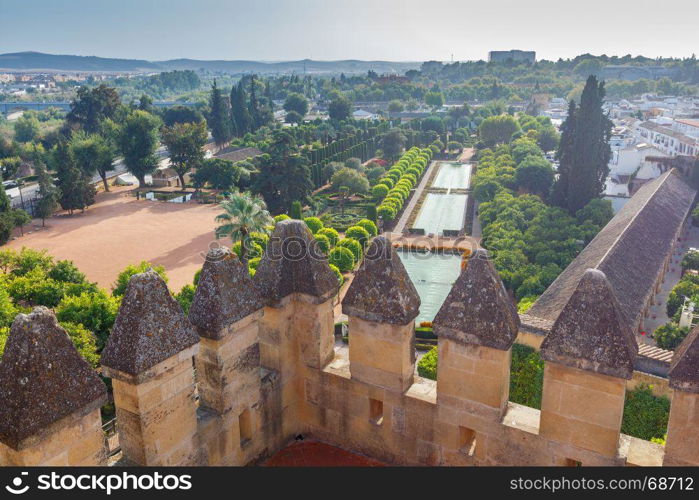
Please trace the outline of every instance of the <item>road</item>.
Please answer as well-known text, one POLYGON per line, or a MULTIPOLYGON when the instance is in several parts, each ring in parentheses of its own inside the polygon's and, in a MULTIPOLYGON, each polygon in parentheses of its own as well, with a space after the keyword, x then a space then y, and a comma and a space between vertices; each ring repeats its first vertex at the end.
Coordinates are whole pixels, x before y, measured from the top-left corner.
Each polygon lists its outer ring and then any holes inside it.
MULTIPOLYGON (((128 171, 123 161, 121 159, 114 162, 113 169, 107 172, 107 177, 112 178, 128 171)), ((34 198, 39 188, 37 184, 32 184, 22 188, 22 199, 27 200, 34 198)), ((11 199, 11 203, 13 207, 21 207, 21 202, 19 190, 18 188, 6 189, 6 192, 11 199)), ((157 149, 156 154, 163 159, 167 158, 167 151, 164 146, 157 149)), ((101 183, 101 178, 99 174, 95 174, 93 177, 93 183, 101 183)))

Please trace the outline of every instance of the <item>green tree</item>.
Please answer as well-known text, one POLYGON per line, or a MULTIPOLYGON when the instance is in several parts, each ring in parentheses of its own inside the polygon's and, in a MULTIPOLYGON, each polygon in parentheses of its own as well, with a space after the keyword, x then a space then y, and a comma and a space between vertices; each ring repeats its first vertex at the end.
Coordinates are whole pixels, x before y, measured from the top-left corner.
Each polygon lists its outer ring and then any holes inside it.
POLYGON ((251 187, 252 191, 263 196, 267 206, 272 213, 279 213, 286 212, 294 201, 304 202, 313 190, 313 184, 308 159, 303 155, 299 155, 293 145, 293 140, 287 132, 277 132, 274 137, 273 142, 268 149, 271 153, 260 156, 258 160, 258 167, 259 171, 251 187))
POLYGON ((349 118, 351 113, 352 103, 347 96, 336 91, 328 106, 328 112, 331 119, 339 121, 349 118))
POLYGON ((657 346, 663 348, 663 349, 674 350, 678 347, 689 333, 689 327, 684 327, 680 328, 676 323, 671 322, 660 326, 654 331, 653 338, 655 339, 657 346))
POLYGON ((35 206, 35 216, 42 219, 42 227, 45 226, 45 219, 52 216, 55 212, 59 205, 58 201, 61 194, 55 185, 52 177, 47 170, 43 163, 39 163, 36 167, 36 172, 39 187, 38 192, 39 199, 35 206))
POLYGON ((78 89, 76 98, 71 103, 71 108, 66 117, 66 121, 70 124, 78 126, 90 134, 98 133, 100 131, 102 122, 106 119, 114 119, 121 105, 120 99, 116 90, 103 84, 91 89, 83 86, 78 89))
POLYGON ((233 130, 237 136, 242 137, 247 133, 253 131, 252 119, 249 112, 246 93, 243 80, 241 79, 238 84, 233 86, 231 90, 230 100, 231 106, 231 119, 233 130))
POLYGON ((202 161, 201 166, 199 166, 193 176, 193 181, 196 186, 201 187, 208 184, 214 189, 225 190, 229 190, 233 188, 240 179, 241 169, 235 165, 232 161, 219 158, 207 158, 202 161))
POLYGON ((126 167, 138 180, 141 187, 145 187, 145 176, 155 171, 159 162, 156 152, 159 142, 158 132, 161 122, 157 117, 141 110, 135 110, 128 115, 121 129, 118 139, 119 145, 126 167))
POLYGON ((549 191, 554 180, 554 172, 549 162, 540 156, 529 156, 522 161, 517 167, 515 171, 515 181, 518 188, 530 193, 539 195, 545 199, 548 195, 549 191))
POLYGON ((655 396, 648 385, 640 385, 626 393, 621 432, 645 440, 650 440, 654 438, 661 438, 666 434, 671 402, 666 396, 655 396))
POLYGON ((404 106, 402 102, 400 100, 394 99, 389 102, 388 107, 388 111, 392 113, 398 113, 403 111, 404 110, 404 106))
POLYGON ((516 119, 510 115, 502 114, 504 115, 492 116, 487 118, 482 121, 478 130, 480 138, 485 143, 490 146, 504 143, 508 143, 511 139, 514 133, 520 130, 520 126, 516 119))
POLYGON ((546 152, 555 150, 558 146, 560 138, 560 135, 553 126, 547 126, 549 127, 544 127, 538 132, 537 137, 537 143, 542 150, 546 152))
POLYGON ((290 210, 290 218, 292 218, 298 220, 302 219, 302 203, 297 200, 292 202, 290 210))
POLYGON ((685 254, 686 255, 682 258, 681 265, 683 271, 688 269, 695 270, 699 270, 699 251, 690 251, 685 254))
POLYGON ((369 183, 365 175, 355 170, 348 168, 342 168, 333 175, 331 179, 331 185, 333 189, 337 191, 341 187, 346 187, 350 194, 365 193, 369 191, 369 183))
POLYGON ((95 189, 92 184, 90 174, 83 171, 77 165, 72 149, 68 143, 59 143, 54 149, 52 153, 53 168, 56 173, 57 180, 57 184, 60 194, 59 202, 62 208, 72 214, 74 210, 79 209, 83 211, 88 206, 94 203, 95 193, 95 189))
POLYGON ((97 338, 97 347, 99 351, 103 349, 115 320, 120 301, 114 297, 110 297, 105 291, 100 290, 95 292, 85 292, 76 296, 68 296, 63 298, 56 308, 56 315, 59 321, 80 324, 94 333, 97 338))
POLYGON ((285 120, 286 123, 295 124, 299 124, 303 122, 303 120, 304 116, 293 110, 286 113, 285 120))
POLYGON ((0 175, 0 245, 2 245, 8 241, 11 235, 11 233, 14 227, 14 218, 13 211, 9 197, 8 197, 2 184, 2 178, 0 175))
POLYGON ((251 243, 250 235, 254 232, 266 232, 266 227, 274 222, 266 208, 264 200, 258 196, 254 196, 248 193, 235 193, 231 194, 220 205, 224 212, 216 216, 215 220, 220 223, 215 232, 217 238, 230 237, 233 242, 240 239, 241 247, 241 261, 247 262, 246 252, 251 243))
POLYGON ((308 101, 303 95, 296 93, 291 93, 287 95, 284 104, 284 110, 288 113, 292 111, 297 113, 303 117, 307 114, 309 105, 308 106, 308 101))
POLYGON ((563 186, 558 189, 559 194, 554 201, 573 214, 594 198, 599 197, 604 189, 606 178, 609 172, 609 161, 611 157, 611 150, 609 143, 613 124, 602 109, 605 93, 604 82, 598 82, 595 76, 590 75, 582 92, 580 106, 574 112, 574 121, 572 142, 569 137, 561 138, 560 148, 571 148, 567 151, 559 151, 562 172, 557 183, 567 182, 567 187, 563 186))
POLYGON ((429 106, 435 107, 435 108, 443 106, 444 102, 444 97, 442 93, 437 91, 430 91, 425 94, 425 103, 429 106))
POLYGON ((112 169, 116 154, 115 149, 108 139, 98 134, 88 134, 82 131, 78 131, 71 136, 70 145, 77 166, 86 176, 91 177, 97 172, 101 177, 105 191, 109 191, 107 177, 107 173, 112 169))
POLYGON ((204 153, 203 148, 207 140, 207 131, 204 122, 192 123, 176 124, 170 127, 166 126, 162 128, 161 133, 162 141, 168 150, 170 158, 170 164, 177 174, 179 178, 181 187, 185 188, 185 181, 184 176, 191 170, 200 166, 204 158, 204 153))
POLYGON ((163 121, 166 126, 171 126, 177 123, 198 123, 206 120, 200 111, 189 106, 178 105, 176 106, 168 107, 163 113, 162 117, 163 121))
POLYGON ((219 145, 224 145, 232 138, 231 123, 230 103, 224 96, 218 87, 215 78, 211 90, 209 102, 210 112, 208 122, 214 141, 219 145))
POLYGON ((24 143, 33 141, 38 137, 40 129, 40 124, 34 113, 26 112, 17 119, 14 125, 15 139, 16 141, 24 143))
POLYGON ((141 261, 138 265, 128 265, 124 270, 119 273, 115 282, 112 287, 112 297, 119 297, 123 296, 125 292, 130 279, 134 275, 143 273, 149 270, 155 271, 166 283, 168 280, 164 266, 154 265, 146 261, 141 261))
POLYGON ((384 134, 381 143, 384 154, 389 160, 396 159, 404 150, 407 139, 400 129, 395 128, 384 134))

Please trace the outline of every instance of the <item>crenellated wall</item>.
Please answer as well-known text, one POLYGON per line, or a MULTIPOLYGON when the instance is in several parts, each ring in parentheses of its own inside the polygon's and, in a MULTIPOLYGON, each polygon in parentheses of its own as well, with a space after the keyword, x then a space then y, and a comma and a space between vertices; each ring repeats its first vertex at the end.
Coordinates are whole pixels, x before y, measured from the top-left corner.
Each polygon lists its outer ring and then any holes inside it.
MULTIPOLYGON (((238 258, 220 249, 208 254, 189 316, 185 317, 157 273, 148 272, 132 277, 102 360, 104 374, 112 377, 122 462, 143 465, 243 465, 260 462, 301 434, 394 464, 443 465, 699 465, 699 341, 696 329, 678 350, 669 376, 674 393, 666 447, 619 434, 625 391, 638 347, 603 272, 588 270, 540 348, 546 363, 542 411, 508 402, 511 349, 519 330, 519 318, 487 255, 475 252, 433 322, 439 345, 438 381, 427 380, 415 375, 414 322, 421 302, 390 242, 381 236, 373 239, 343 301, 343 312, 349 316, 349 346, 335 346, 333 306, 337 303, 337 280, 322 256, 313 255, 312 236, 300 220, 279 222, 253 281, 238 258), (293 243, 301 258, 288 258, 293 243)), ((41 308, 29 315, 20 315, 13 325, 0 369, 0 455, 1 464, 103 464, 106 460, 104 441, 100 441, 98 406, 104 402, 104 386, 76 352, 50 311, 41 308), (29 382, 36 397, 51 397, 50 412, 42 412, 22 388, 29 382), (67 452, 55 443, 71 443, 67 452), (48 357, 57 361, 47 369, 48 357)))

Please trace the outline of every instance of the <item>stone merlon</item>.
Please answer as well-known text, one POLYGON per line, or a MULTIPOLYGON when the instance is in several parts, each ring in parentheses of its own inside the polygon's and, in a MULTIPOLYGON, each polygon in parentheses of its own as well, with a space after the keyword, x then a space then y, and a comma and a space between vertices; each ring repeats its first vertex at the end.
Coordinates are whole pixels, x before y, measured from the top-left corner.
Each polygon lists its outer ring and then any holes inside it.
POLYGON ((670 386, 675 389, 686 392, 699 393, 699 325, 692 330, 692 331, 684 340, 675 352, 671 365, 669 373, 670 386))
POLYGON ((466 269, 460 274, 440 309, 433 322, 434 333, 439 337, 453 340, 462 344, 474 344, 502 350, 510 349, 516 338, 519 326, 519 317, 516 309, 485 250, 478 250, 469 259, 466 269))
POLYGON ((382 236, 376 236, 366 250, 363 261, 347 291, 342 304, 343 313, 369 321, 384 323, 404 325, 413 320, 418 315, 421 302, 416 290, 395 250, 388 239, 382 236))
POLYGON ((101 364, 105 367, 113 369, 135 376, 141 374, 157 364, 199 342, 199 337, 177 302, 172 296, 165 282, 155 271, 150 270, 144 273, 134 275, 130 280, 125 293, 110 337, 101 357, 101 364))
POLYGON ((638 347, 627 317, 623 313, 620 305, 604 273, 595 269, 588 269, 583 275, 571 297, 556 320, 550 332, 541 345, 541 356, 545 360, 576 368, 625 379, 631 378, 638 347))
POLYGON ((262 300, 245 266, 234 254, 223 248, 210 250, 206 258, 189 312, 189 319, 201 337, 220 339, 226 328, 241 319, 264 307, 262 300))
POLYGON ((339 286, 338 279, 328 265, 327 258, 316 244, 311 232, 303 221, 290 219, 277 223, 268 243, 265 253, 260 262, 253 280, 261 295, 268 305, 274 305, 290 294, 300 293, 315 297, 318 302, 322 302, 335 295, 339 286))
POLYGON ((85 414, 106 403, 106 387, 98 375, 79 354, 64 329, 60 327, 53 312, 44 307, 37 307, 29 314, 19 314, 13 322, 0 367, 0 441, 16 449, 21 448, 22 441, 31 436, 38 435, 52 424, 69 415, 79 411, 85 414))

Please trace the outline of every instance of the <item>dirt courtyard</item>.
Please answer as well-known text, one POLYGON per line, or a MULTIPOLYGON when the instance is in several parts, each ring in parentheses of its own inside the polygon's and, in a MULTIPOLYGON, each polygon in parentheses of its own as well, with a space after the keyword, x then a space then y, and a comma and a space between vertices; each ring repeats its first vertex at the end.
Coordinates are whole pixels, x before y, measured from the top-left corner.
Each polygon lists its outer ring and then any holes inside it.
MULTIPOLYGON (((128 265, 145 261, 164 266, 169 277, 169 286, 174 291, 191 282, 196 271, 203 265, 204 257, 210 244, 216 242, 214 232, 216 225, 214 217, 222 211, 215 205, 185 204, 137 200, 129 194, 131 187, 113 187, 110 193, 99 192, 97 202, 82 214, 78 212, 71 216, 61 213, 46 221, 47 229, 35 231, 33 226, 41 226, 41 221, 35 220, 32 226, 25 226, 25 235, 9 242, 6 247, 18 249, 24 246, 36 249, 45 249, 58 260, 71 260, 88 278, 106 289, 110 289, 120 271, 128 265)), ((230 239, 220 240, 221 244, 230 245, 230 239)))

